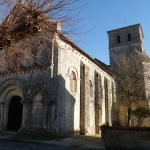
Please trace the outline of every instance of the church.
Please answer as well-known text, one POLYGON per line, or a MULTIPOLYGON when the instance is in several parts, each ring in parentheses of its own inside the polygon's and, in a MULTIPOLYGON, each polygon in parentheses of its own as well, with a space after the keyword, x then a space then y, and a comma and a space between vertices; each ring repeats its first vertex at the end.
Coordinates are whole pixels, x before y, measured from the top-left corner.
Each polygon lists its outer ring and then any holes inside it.
MULTIPOLYGON (((32 36, 21 36, 14 46, 10 46, 8 40, 6 44, 1 46, 0 55, 0 84, 1 82, 0 91, 0 130, 9 131, 20 131, 24 129, 30 130, 35 129, 43 129, 49 133, 54 132, 59 135, 66 135, 79 134, 84 135, 95 134, 99 134, 99 126, 105 124, 111 126, 114 120, 113 113, 113 105, 116 101, 116 80, 114 75, 109 71, 109 67, 100 61, 91 57, 70 40, 61 34, 61 22, 56 22, 53 25, 57 32, 53 33, 48 33, 49 35, 43 36, 41 33, 41 29, 36 30, 32 36)), ((123 51, 129 47, 129 45, 134 46, 142 53, 144 53, 143 34, 142 29, 140 24, 139 24, 110 31, 108 31, 110 56, 110 63, 113 62, 111 54, 117 51, 123 51)), ((148 85, 145 85, 147 95, 150 89, 149 89, 148 85)), ((7 17, 3 24, 9 20, 7 17)), ((2 41, 4 37, 0 36, 0 40, 2 41)))
MULTIPOLYGON (((115 80, 113 74, 108 71, 98 60, 92 58, 66 37, 61 34, 61 22, 49 22, 48 25, 52 26, 55 30, 55 32, 50 32, 46 33, 39 27, 30 28, 29 24, 25 26, 21 24, 24 20, 28 23, 31 14, 24 13, 27 17, 17 21, 20 23, 16 28, 11 30, 9 34, 13 38, 12 42, 5 38, 4 31, 4 26, 10 24, 14 17, 24 11, 25 7, 22 9, 22 4, 17 4, 9 15, 2 24, 0 38, 0 44, 1 48, 0 53, 0 84, 1 82, 0 91, 0 130, 9 131, 20 131, 26 129, 26 130, 43 129, 50 133, 54 133, 58 135, 62 135, 83 134, 81 135, 95 134, 99 133, 99 126, 103 124, 112 125, 112 104, 115 99, 115 80)), ((37 25, 35 19, 33 23, 37 25)))

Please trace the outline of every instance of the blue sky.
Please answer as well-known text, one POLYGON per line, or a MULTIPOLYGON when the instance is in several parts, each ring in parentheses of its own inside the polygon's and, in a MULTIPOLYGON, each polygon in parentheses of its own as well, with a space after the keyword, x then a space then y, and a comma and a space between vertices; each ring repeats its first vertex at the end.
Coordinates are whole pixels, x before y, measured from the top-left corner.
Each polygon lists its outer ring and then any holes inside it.
POLYGON ((80 42, 76 44, 78 45, 78 46, 92 57, 97 58, 107 64, 109 64, 109 57, 108 42, 108 38, 107 31, 123 27, 128 26, 139 23, 141 24, 144 34, 144 39, 145 49, 148 55, 150 56, 150 0, 80 0, 80 2, 78 2, 78 6, 85 4, 86 4, 84 8, 79 15, 79 18, 88 18, 82 21, 83 29, 82 33, 83 32, 90 31, 85 35, 87 36, 82 37, 80 42))

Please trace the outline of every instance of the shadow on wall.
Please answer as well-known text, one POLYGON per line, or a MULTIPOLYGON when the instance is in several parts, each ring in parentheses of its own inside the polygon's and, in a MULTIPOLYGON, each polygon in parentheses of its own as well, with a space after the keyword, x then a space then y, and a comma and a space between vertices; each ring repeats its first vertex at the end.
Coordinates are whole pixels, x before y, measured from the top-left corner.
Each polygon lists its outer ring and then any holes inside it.
POLYGON ((30 115, 30 116, 27 117, 30 118, 29 125, 30 123, 29 127, 32 129, 38 129, 38 128, 42 129, 42 128, 53 132, 53 130, 56 134, 64 137, 69 136, 75 133, 74 128, 74 117, 75 112, 74 108, 76 100, 72 94, 64 87, 66 83, 64 79, 61 75, 57 75, 49 80, 47 83, 46 90, 45 94, 48 96, 44 96, 40 91, 35 92, 32 99, 30 115), (47 99, 44 98, 47 97, 47 99))

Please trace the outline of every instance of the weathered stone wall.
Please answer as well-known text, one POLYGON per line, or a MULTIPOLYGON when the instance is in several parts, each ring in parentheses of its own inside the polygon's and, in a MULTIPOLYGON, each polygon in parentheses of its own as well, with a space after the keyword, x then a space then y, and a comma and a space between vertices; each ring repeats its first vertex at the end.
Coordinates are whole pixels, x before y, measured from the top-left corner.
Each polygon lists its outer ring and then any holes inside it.
POLYGON ((88 133, 87 129, 89 128, 90 124, 90 113, 89 109, 90 105, 89 107, 90 101, 90 97, 89 92, 90 94, 89 79, 89 67, 83 64, 81 64, 81 76, 80 89, 81 87, 80 91, 81 89, 80 94, 81 94, 80 97, 80 128, 81 134, 86 134, 88 133))
MULTIPOLYGON (((0 83, 2 85, 0 88, 0 104, 1 102, 0 109, 0 128, 7 130, 8 112, 9 107, 9 103, 12 97, 17 95, 21 97, 23 105, 22 128, 43 128, 49 130, 57 131, 57 112, 56 114, 57 108, 57 96, 58 84, 61 77, 57 75, 58 65, 58 59, 58 55, 57 48, 49 42, 45 41, 47 46, 46 48, 44 44, 38 45, 37 42, 34 46, 32 45, 28 47, 33 51, 33 47, 37 49, 36 51, 37 56, 35 61, 39 63, 35 67, 33 62, 29 64, 23 59, 23 63, 27 64, 25 66, 21 66, 21 70, 15 72, 13 71, 9 73, 3 74, 3 68, 1 68, 0 83), (45 50, 49 47, 48 51, 45 50), (47 61, 47 57, 45 55, 49 57, 47 61)), ((1 59, 2 63, 0 65, 5 64, 4 59, 1 59)), ((0 56, 3 58, 4 54, 4 50, 0 56)), ((35 40, 35 37, 32 38, 35 40)))
POLYGON ((95 133, 98 134, 99 132, 99 125, 102 124, 102 106, 103 92, 104 88, 103 90, 102 85, 101 78, 100 73, 99 75, 96 71, 95 74, 95 133))
MULTIPOLYGON (((112 77, 106 72, 101 68, 94 63, 86 56, 81 53, 66 43, 61 41, 62 40, 57 39, 58 45, 59 45, 58 56, 58 75, 61 75, 65 81, 65 84, 66 92, 61 92, 64 90, 59 90, 60 97, 59 100, 60 101, 59 108, 65 106, 63 114, 60 114, 60 117, 64 115, 65 119, 61 121, 64 125, 66 131, 79 131, 82 129, 84 134, 91 134, 96 133, 96 126, 98 126, 104 123, 105 123, 105 99, 104 78, 106 78, 109 82, 109 89, 108 93, 109 103, 112 103, 112 88, 111 83, 113 82, 114 84, 114 78, 112 77), (75 92, 71 92, 70 83, 70 79, 72 70, 75 73, 77 81, 77 91, 75 92), (99 83, 95 82, 96 78, 96 73, 100 75, 101 77, 101 86, 98 90, 96 93, 95 89, 97 87, 99 83), (100 93, 98 92, 102 92, 102 97, 100 98, 97 93, 100 93), (99 106, 96 108, 95 103, 96 105, 97 101, 99 101, 99 106), (100 116, 95 117, 95 114, 98 114, 98 112, 100 116), (100 119, 97 121, 95 121, 95 118, 100 119), (95 112, 95 108, 97 109, 97 112, 95 112), (91 89, 92 88, 92 92, 91 94, 91 89), (69 125, 69 124, 73 124, 74 125, 69 125), (83 68, 85 69, 83 72, 83 68), (91 87, 91 83, 92 83, 92 87, 91 87), (64 104, 66 105, 61 105, 64 104), (72 111, 69 110, 71 109, 72 111)), ((111 113, 109 112, 109 121, 111 124, 112 116, 111 118, 111 113)), ((112 111, 111 110, 111 105, 109 105, 109 111, 112 111)))
POLYGON ((21 97, 23 105, 23 109, 22 128, 43 128, 49 131, 56 131, 56 133, 65 135, 66 134, 71 134, 75 132, 80 132, 84 134, 90 134, 99 133, 98 126, 106 122, 106 107, 107 109, 107 121, 111 126, 112 118, 111 112, 112 104, 112 82, 115 85, 114 79, 110 73, 103 68, 98 65, 87 55, 80 52, 61 40, 57 39, 58 48, 56 48, 53 44, 47 43, 47 44, 50 49, 50 54, 48 54, 49 59, 48 63, 43 62, 39 55, 45 55, 44 52, 45 52, 41 44, 38 48, 38 56, 40 63, 43 63, 43 66, 39 65, 35 68, 29 67, 28 70, 25 66, 20 72, 1 75, 0 82, 3 86, 1 86, 0 91, 1 98, 0 101, 0 128, 7 129, 7 121, 8 117, 7 114, 10 100, 13 95, 17 95, 21 97), (108 84, 106 89, 103 82, 107 79, 108 84), (71 76, 73 72, 75 76, 72 80, 71 76), (106 95, 106 91, 107 93, 107 98, 106 95), (70 86, 74 86, 73 88, 70 86))
POLYGON ((121 28, 114 30, 109 31, 107 32, 109 37, 109 45, 110 61, 111 66, 114 62, 113 58, 121 53, 128 54, 130 51, 131 53, 132 48, 134 48, 139 51, 143 53, 145 53, 143 40, 144 36, 140 24, 136 24, 136 25, 129 26, 127 27, 121 28), (132 35, 131 36, 131 40, 129 42, 128 38, 128 34, 132 35), (120 42, 118 42, 118 35, 120 38, 120 42))
POLYGON ((131 45, 129 44, 133 45, 136 44, 134 45, 139 44, 136 46, 139 46, 139 48, 136 48, 141 52, 143 52, 144 49, 142 49, 143 47, 142 48, 140 44, 142 44, 144 36, 142 32, 142 30, 140 24, 136 24, 136 25, 129 26, 113 30, 107 32, 109 36, 109 48, 112 48, 121 47, 125 45, 131 45), (128 33, 130 33, 131 37, 131 40, 129 41, 128 37, 128 33), (119 35, 120 37, 120 42, 118 42, 117 36, 119 35))
MULTIPOLYGON (((40 69, 27 70, 26 72, 21 71, 20 73, 11 73, 3 76, 0 81, 2 85, 0 90, 1 98, 1 103, 4 103, 4 113, 2 117, 1 115, 1 118, 5 117, 5 121, 3 122, 3 126, 6 130, 7 126, 7 112, 10 99, 9 97, 16 96, 14 95, 19 95, 22 99, 24 105, 23 109, 26 117, 22 117, 26 120, 23 120, 23 127, 33 127, 38 126, 39 128, 39 123, 41 123, 41 122, 34 124, 31 123, 33 122, 35 123, 35 117, 36 115, 36 120, 38 120, 43 117, 41 116, 41 112, 43 112, 43 109, 42 109, 43 105, 42 101, 51 101, 51 91, 49 90, 51 87, 51 83, 50 72, 49 67, 44 67, 40 69), (19 91, 22 93, 21 95, 18 93, 19 91), (39 106, 41 109, 39 113, 39 106)), ((44 128, 44 124, 43 122, 43 126, 44 128)))
POLYGON ((33 96, 32 108, 31 117, 31 127, 36 128, 42 128, 44 127, 43 118, 44 117, 43 114, 44 109, 43 111, 43 105, 41 101, 42 101, 42 96, 40 92, 36 92, 33 96))
POLYGON ((129 127, 107 127, 101 126, 101 130, 102 142, 105 147, 109 149, 129 149, 134 150, 132 149, 141 150, 149 150, 150 145, 149 141, 150 135, 150 128, 144 128, 146 129, 134 127, 127 128, 129 127))
POLYGON ((144 70, 143 69, 144 73, 144 77, 145 89, 146 99, 149 100, 150 100, 150 63, 146 62, 143 62, 143 66, 144 70))
MULTIPOLYGON (((113 119, 114 121, 114 125, 121 126, 127 126, 127 110, 126 103, 124 102, 118 102, 120 101, 116 102, 113 105, 114 114, 113 119)), ((148 108, 150 107, 149 105, 149 101, 140 101, 137 103, 132 103, 131 108, 133 110, 134 110, 139 107, 143 107, 148 108)), ((150 118, 146 118, 145 120, 144 118, 143 125, 144 126, 149 127, 150 125, 150 118)), ((133 115, 131 121, 131 126, 137 126, 137 121, 135 117, 133 115)))

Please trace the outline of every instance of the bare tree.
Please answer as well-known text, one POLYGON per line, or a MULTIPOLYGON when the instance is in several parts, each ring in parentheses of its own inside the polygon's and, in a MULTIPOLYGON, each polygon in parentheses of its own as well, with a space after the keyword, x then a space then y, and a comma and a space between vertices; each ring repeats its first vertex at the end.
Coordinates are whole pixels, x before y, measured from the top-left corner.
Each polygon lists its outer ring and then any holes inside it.
MULTIPOLYGON (((127 125, 130 126, 131 124, 131 111, 132 113, 131 105, 134 103, 138 103, 138 102, 146 99, 145 93, 144 80, 144 71, 146 68, 146 64, 144 67, 141 59, 137 53, 141 53, 136 51, 133 51, 133 52, 126 54, 127 53, 122 53, 114 56, 114 63, 111 67, 111 69, 113 72, 115 74, 118 85, 117 86, 117 99, 121 101, 125 102, 127 109, 128 114, 127 117, 128 121, 127 125)), ((146 60, 146 55, 142 54, 143 58, 142 59, 145 57, 146 60)))
POLYGON ((55 44, 54 38, 56 35, 62 38, 65 38, 64 35, 72 34, 76 34, 77 31, 79 31, 79 25, 81 20, 76 18, 78 14, 82 8, 82 5, 80 8, 76 8, 75 5, 79 0, 0 0, 0 19, 1 23, 0 28, 0 46, 2 58, 1 68, 6 72, 12 70, 16 71, 21 69, 21 66, 29 66, 34 65, 33 60, 37 64, 42 64, 38 59, 47 59, 51 52, 49 50, 50 46, 48 46, 48 42, 55 44), (42 47, 47 54, 46 55, 42 55, 37 56, 37 49, 41 49, 42 47), (41 58, 34 59, 39 56, 41 58))

